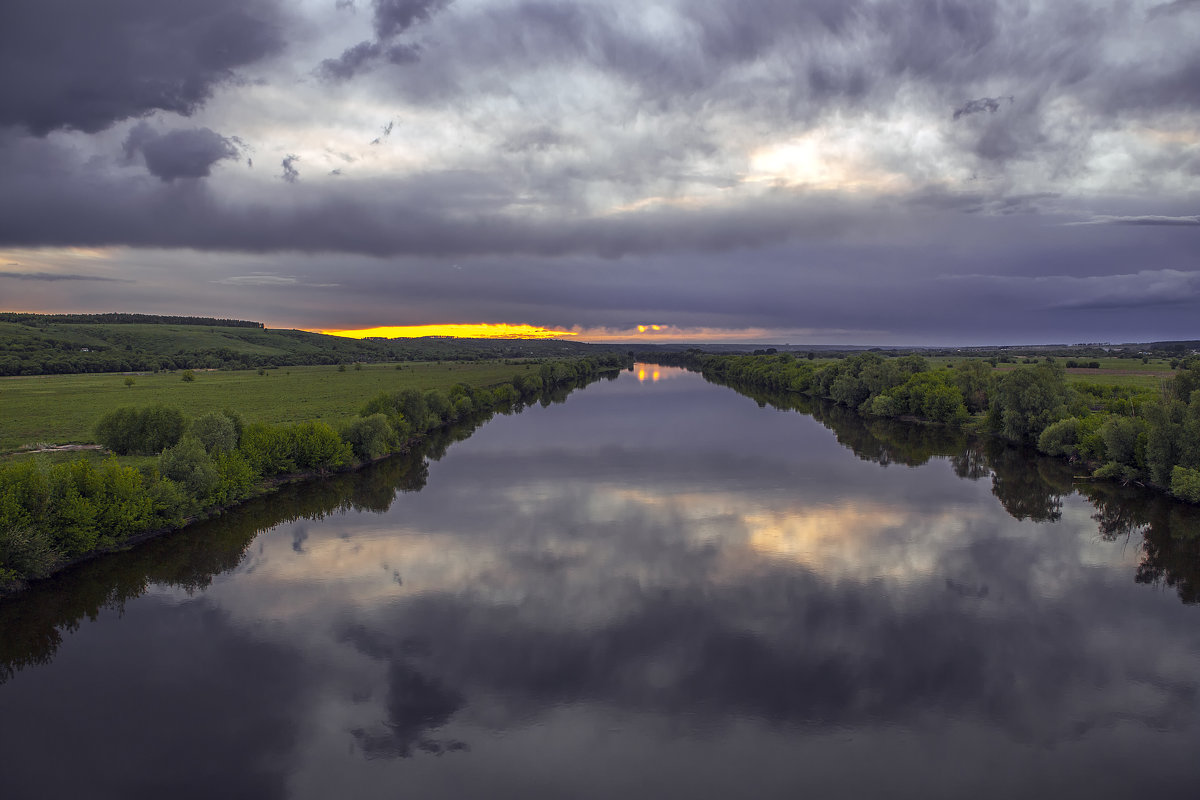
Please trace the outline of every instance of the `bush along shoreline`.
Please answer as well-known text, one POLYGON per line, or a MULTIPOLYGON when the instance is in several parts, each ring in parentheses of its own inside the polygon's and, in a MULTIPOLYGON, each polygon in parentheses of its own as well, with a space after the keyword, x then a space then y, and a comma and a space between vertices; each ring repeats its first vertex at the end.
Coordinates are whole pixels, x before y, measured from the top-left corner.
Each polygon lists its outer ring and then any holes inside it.
POLYGON ((583 384, 633 365, 629 357, 614 354, 591 358, 546 362, 497 386, 481 389, 458 383, 447 392, 411 389, 378 395, 365 403, 358 416, 336 428, 320 420, 287 425, 245 424, 234 410, 205 414, 189 421, 179 409, 161 405, 117 409, 97 422, 95 436, 114 456, 144 455, 158 456, 148 467, 134 468, 111 456, 98 466, 86 458, 54 465, 36 458, 0 466, 0 596, 22 590, 28 581, 43 578, 80 561, 125 548, 220 513, 280 485, 362 467, 387 456, 408 451, 430 433, 475 416, 506 412, 541 399, 547 403, 552 391, 583 384))
POLYGON ((828 400, 869 417, 936 423, 1000 437, 1067 460, 1080 478, 1113 480, 1163 492, 1188 503, 1200 504, 1200 355, 1181 360, 1175 376, 1155 391, 1091 383, 1068 384, 1064 367, 1051 357, 1036 364, 998 372, 986 360, 965 360, 953 367, 935 368, 920 356, 887 357, 871 352, 820 363, 786 354, 744 355, 713 355, 693 349, 679 354, 642 354, 645 359, 699 371, 709 380, 731 386, 798 394, 828 400))

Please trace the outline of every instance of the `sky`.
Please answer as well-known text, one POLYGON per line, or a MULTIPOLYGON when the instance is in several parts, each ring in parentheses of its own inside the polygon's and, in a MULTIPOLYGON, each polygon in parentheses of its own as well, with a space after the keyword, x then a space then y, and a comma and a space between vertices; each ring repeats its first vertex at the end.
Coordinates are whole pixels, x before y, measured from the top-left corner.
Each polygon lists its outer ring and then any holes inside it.
POLYGON ((133 312, 245 318, 276 327, 334 331, 458 324, 603 340, 918 345, 1120 342, 1200 337, 1200 0, 292 0, 5 0, 0 7, 0 309, 53 312, 133 312))

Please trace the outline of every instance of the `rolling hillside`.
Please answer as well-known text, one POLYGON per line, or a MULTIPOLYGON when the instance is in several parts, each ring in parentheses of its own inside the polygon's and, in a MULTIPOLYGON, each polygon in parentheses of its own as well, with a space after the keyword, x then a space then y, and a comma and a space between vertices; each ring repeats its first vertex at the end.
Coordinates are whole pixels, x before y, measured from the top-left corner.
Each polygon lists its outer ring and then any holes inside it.
POLYGON ((0 313, 0 376, 105 372, 136 372, 191 368, 244 368, 392 361, 563 357, 580 356, 610 351, 610 347, 567 341, 427 338, 382 340, 358 340, 297 330, 263 328, 259 323, 201 318, 153 317, 142 315, 48 315, 0 313))

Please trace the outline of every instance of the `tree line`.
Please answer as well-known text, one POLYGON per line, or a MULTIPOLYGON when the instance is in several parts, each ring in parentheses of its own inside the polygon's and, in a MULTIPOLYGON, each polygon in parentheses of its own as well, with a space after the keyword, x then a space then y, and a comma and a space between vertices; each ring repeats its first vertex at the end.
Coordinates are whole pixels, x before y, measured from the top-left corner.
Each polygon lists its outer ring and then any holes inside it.
POLYGON ((264 329, 261 324, 234 320, 205 320, 202 325, 194 319, 127 315, 121 324, 88 321, 109 315, 30 315, 9 313, 0 315, 0 376, 118 372, 150 372, 186 369, 253 369, 293 366, 428 360, 471 361, 483 359, 557 359, 587 357, 615 350, 601 345, 551 340, 471 340, 430 337, 415 339, 354 339, 296 330, 264 329), (169 324, 191 319, 184 328, 169 324), (133 324, 149 321, 155 328, 133 324), (230 326, 218 325, 225 322, 238 323, 230 326))
POLYGON ((552 395, 630 365, 626 357, 612 354, 595 358, 545 363, 498 386, 482 389, 459 383, 448 391, 408 389, 379 395, 366 401, 358 416, 335 427, 319 420, 288 425, 245 423, 234 409, 210 413, 188 420, 180 409, 162 405, 118 408, 96 422, 95 438, 115 455, 154 455, 156 460, 143 469, 123 465, 113 456, 98 466, 86 458, 54 465, 36 458, 0 465, 0 586, 43 576, 92 553, 112 549, 149 532, 179 528, 196 517, 237 504, 259 492, 278 476, 319 475, 352 468, 407 449, 431 432, 461 420, 508 412, 540 399, 549 404, 552 395))
POLYGON ((1200 503, 1200 356, 1180 360, 1177 373, 1157 393, 1089 383, 1069 384, 1063 366, 1053 358, 999 372, 982 360, 965 360, 952 367, 934 368, 920 355, 888 358, 872 351, 821 364, 795 358, 789 354, 734 356, 705 354, 691 349, 679 355, 655 354, 657 362, 683 365, 732 386, 788 392, 829 400, 869 417, 909 419, 965 427, 1036 447, 1045 454, 1063 457, 1094 477, 1152 486, 1191 503, 1200 503))
POLYGON ((29 325, 37 325, 51 323, 76 324, 159 324, 225 327, 266 328, 262 322, 232 319, 184 316, 165 316, 124 313, 74 314, 42 314, 11 312, 0 312, 0 322, 13 322, 29 325))

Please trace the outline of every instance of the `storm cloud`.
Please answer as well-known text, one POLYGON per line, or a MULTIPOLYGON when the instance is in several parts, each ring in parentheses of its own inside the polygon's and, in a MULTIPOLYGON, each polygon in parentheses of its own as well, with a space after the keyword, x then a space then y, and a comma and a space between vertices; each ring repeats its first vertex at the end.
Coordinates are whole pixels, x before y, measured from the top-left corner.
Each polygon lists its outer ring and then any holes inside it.
POLYGON ((12 0, 5 4, 0 32, 0 125, 18 125, 39 136, 64 127, 93 133, 125 119, 164 110, 188 117, 212 96, 217 87, 233 81, 235 70, 279 52, 284 46, 281 11, 273 0, 111 0, 102 4, 83 0, 12 0))
POLYGON ((419 44, 393 42, 396 37, 416 25, 427 20, 448 5, 451 0, 373 0, 373 24, 376 40, 363 41, 344 50, 340 57, 323 60, 317 70, 324 79, 335 81, 346 80, 382 61, 396 65, 413 63, 420 57, 421 48, 419 44))
MULTIPOLYGON (((964 275, 1023 276, 1032 271, 1100 279, 1150 270, 1196 271, 1200 155, 1200 15, 1195 4, 930 0, 597 2, 385 0, 369 3, 253 3, 118 0, 100 14, 91 3, 21 1, 6 8, 0 31, 0 248, 98 247, 189 251, 192 265, 170 278, 221 286, 225 253, 255 254, 257 272, 291 274, 294 253, 315 265, 350 258, 354 274, 304 275, 305 285, 340 284, 336 315, 355 319, 401 276, 440 300, 426 311, 448 320, 569 322, 608 316, 607 329, 655 312, 669 325, 811 331, 809 297, 821 296, 825 331, 875 331, 881 339, 958 337, 966 320, 990 316, 964 275), (889 286, 951 310, 913 320, 858 308, 865 288, 889 286), (490 287, 490 304, 461 289, 464 272, 490 287), (235 169, 235 158, 276 165, 274 170, 235 169), (498 287, 499 275, 531 284, 498 287), (545 295, 544 305, 509 299, 545 295), (652 276, 653 302, 639 276, 652 276)), ((1040 338, 1025 315, 1069 299, 1012 296, 1013 333, 1040 338)), ((333 328, 347 325, 281 307, 272 323, 333 328)), ((1162 339, 1188 332, 1142 316, 1145 333, 1162 339)), ((1103 319, 1095 309, 1081 340, 1102 339, 1103 319)), ((62 260, 44 271, 87 274, 62 260)))
POLYGON ((146 123, 139 123, 130 132, 124 144, 125 157, 131 160, 140 154, 151 173, 165 182, 170 182, 177 178, 197 178, 209 176, 213 165, 222 160, 239 158, 240 152, 235 142, 207 128, 175 130, 160 134, 146 123))

